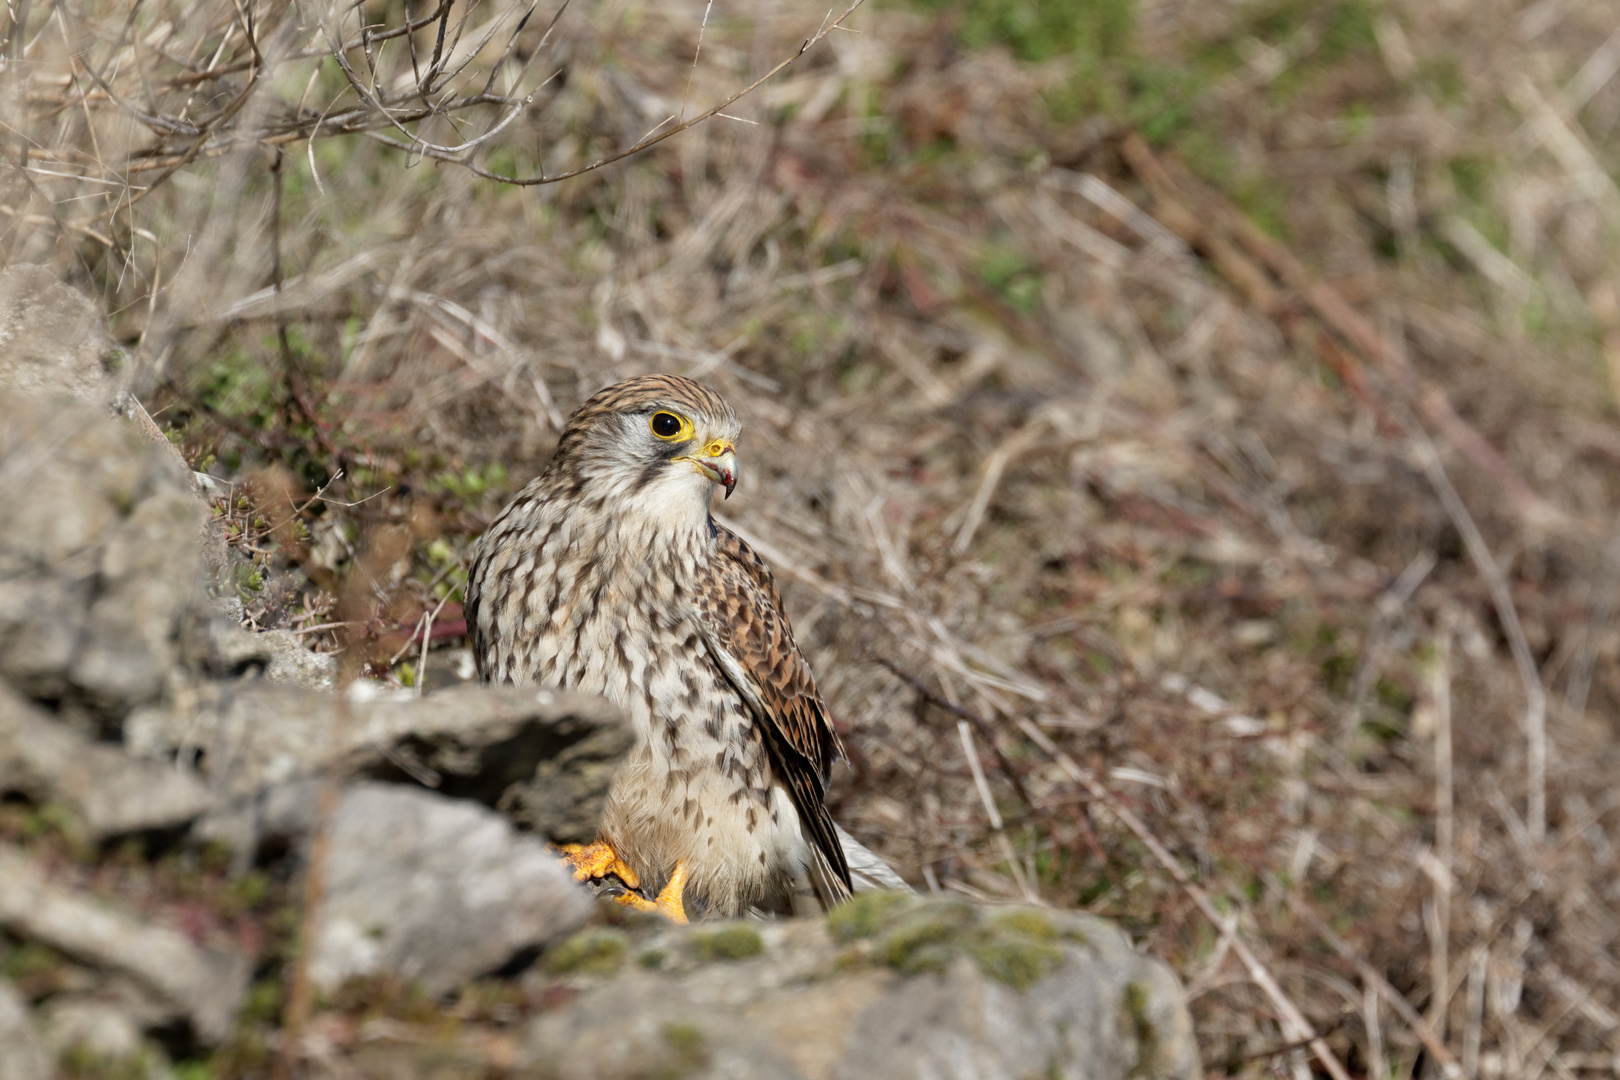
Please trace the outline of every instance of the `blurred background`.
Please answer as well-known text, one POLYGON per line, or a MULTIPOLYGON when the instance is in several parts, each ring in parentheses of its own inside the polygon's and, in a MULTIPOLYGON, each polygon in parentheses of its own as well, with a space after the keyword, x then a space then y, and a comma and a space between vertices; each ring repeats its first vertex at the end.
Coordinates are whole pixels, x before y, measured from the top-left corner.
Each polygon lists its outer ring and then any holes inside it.
MULTIPOLYGON (((254 4, 251 0, 9 1, 0 76, 0 265, 41 263, 102 302, 147 408, 211 489, 230 552, 214 583, 254 627, 289 629, 367 677, 406 686, 458 679, 466 547, 547 458, 570 410, 600 386, 640 372, 678 371, 720 389, 744 417, 741 483, 721 515, 767 557, 850 754, 830 792, 835 817, 921 890, 1030 900, 1114 918, 1186 981, 1210 1075, 1310 1074, 1262 982, 1274 979, 1355 1076, 1620 1076, 1620 242, 1620 12, 1603 0, 874 0, 847 12, 792 0, 689 2, 254 4), (267 502, 295 491, 310 500, 290 528, 267 527, 267 502), (367 603, 339 602, 357 565, 367 572, 367 603)), ((271 878, 245 902, 280 941, 291 884, 271 878)), ((245 1034, 191 1069, 224 1077, 259 1069, 245 1034)), ((173 881, 134 858, 110 880, 161 891, 173 881)), ((39 957, 10 941, 0 962, 23 987, 39 957)), ((36 842, 45 825, 7 809, 0 833, 36 842)), ((245 1021, 273 1024, 275 988, 245 1021)))

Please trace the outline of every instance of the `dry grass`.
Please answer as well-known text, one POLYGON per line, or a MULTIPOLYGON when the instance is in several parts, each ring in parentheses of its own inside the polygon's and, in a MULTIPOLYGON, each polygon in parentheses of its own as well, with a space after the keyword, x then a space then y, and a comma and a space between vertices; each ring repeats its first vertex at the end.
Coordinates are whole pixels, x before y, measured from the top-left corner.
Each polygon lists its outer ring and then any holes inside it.
MULTIPOLYGON (((455 644, 458 552, 545 456, 569 407, 601 384, 644 370, 678 370, 718 386, 747 418, 744 483, 724 513, 769 559, 852 754, 833 791, 837 816, 920 886, 1083 907, 1119 919, 1187 979, 1211 1072, 1528 1078, 1620 1071, 1620 796, 1620 424, 1620 78, 1616 17, 1603 3, 1491 0, 1231 4, 1141 0, 1129 60, 960 47, 990 3, 863 10, 754 95, 625 164, 533 190, 500 185, 306 116, 355 101, 312 25, 265 24, 260 84, 201 151, 138 115, 221 114, 245 89, 243 73, 186 81, 198 57, 249 58, 244 41, 220 43, 232 6, 122 10, 42 8, 0 86, 27 128, 7 127, 0 259, 49 261, 101 294, 187 450, 236 477, 273 462, 316 486, 345 470, 272 566, 304 565, 247 598, 263 622, 313 627, 332 620, 332 595, 310 583, 353 564, 368 526, 410 531, 413 556, 378 576, 371 659, 403 659, 434 609, 435 643, 455 644)), ((522 78, 493 51, 469 70, 503 70, 513 99, 562 70, 476 158, 494 172, 565 173, 637 142, 672 114, 709 107, 798 49, 823 12, 782 3, 736 18, 705 7, 621 1, 568 10, 541 51, 542 12, 517 40, 522 78)), ((499 102, 433 111, 407 124, 427 140, 474 139, 505 115, 499 102)), ((377 63, 396 92, 410 61, 400 41, 377 63)), ((348 122, 399 142, 363 109, 348 122)), ((401 9, 372 4, 367 17, 397 26, 401 9)))

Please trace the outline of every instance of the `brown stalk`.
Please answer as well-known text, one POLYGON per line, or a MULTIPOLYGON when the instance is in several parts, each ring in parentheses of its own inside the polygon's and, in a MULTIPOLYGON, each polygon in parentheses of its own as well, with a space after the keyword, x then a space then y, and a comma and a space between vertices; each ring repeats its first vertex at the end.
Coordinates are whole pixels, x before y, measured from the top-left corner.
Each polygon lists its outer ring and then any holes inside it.
MULTIPOLYGON (((320 924, 321 908, 324 901, 331 854, 331 830, 344 778, 335 765, 323 771, 305 871, 299 916, 298 944, 287 979, 287 995, 282 1018, 281 1041, 272 1071, 272 1080, 293 1080, 304 1053, 303 1040, 313 1009, 315 992, 308 965, 320 924)), ((407 550, 410 532, 399 527, 372 528, 364 551, 343 583, 337 608, 344 641, 336 689, 338 706, 330 739, 340 742, 351 717, 348 690, 366 662, 360 647, 378 584, 407 550)), ((297 550, 290 522, 286 523, 277 539, 283 551, 297 550)), ((290 503, 294 497, 289 479, 282 495, 290 503)))

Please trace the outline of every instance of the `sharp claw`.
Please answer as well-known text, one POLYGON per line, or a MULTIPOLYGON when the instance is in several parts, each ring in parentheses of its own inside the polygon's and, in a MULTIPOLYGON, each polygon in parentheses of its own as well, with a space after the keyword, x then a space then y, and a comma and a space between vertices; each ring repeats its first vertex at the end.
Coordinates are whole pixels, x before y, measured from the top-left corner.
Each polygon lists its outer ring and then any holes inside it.
POLYGON ((629 893, 614 898, 619 904, 644 912, 658 912, 676 924, 686 925, 689 921, 684 910, 683 894, 688 874, 684 862, 678 862, 667 883, 654 900, 649 900, 637 894, 629 893))
POLYGON ((576 881, 584 881, 613 875, 618 877, 631 889, 639 888, 639 875, 621 859, 616 851, 604 841, 598 840, 588 845, 570 844, 561 846, 559 850, 563 853, 563 861, 569 866, 576 881))

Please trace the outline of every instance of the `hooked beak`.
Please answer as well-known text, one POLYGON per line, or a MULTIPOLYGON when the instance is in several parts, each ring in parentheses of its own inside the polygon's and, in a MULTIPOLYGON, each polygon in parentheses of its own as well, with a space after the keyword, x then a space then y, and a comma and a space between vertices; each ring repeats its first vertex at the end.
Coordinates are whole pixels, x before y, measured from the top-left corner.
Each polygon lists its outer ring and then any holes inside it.
POLYGON ((737 465, 735 449, 730 440, 716 439, 708 444, 699 452, 682 459, 690 462, 711 481, 724 487, 727 500, 736 486, 737 465))

